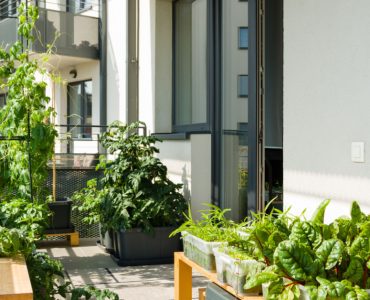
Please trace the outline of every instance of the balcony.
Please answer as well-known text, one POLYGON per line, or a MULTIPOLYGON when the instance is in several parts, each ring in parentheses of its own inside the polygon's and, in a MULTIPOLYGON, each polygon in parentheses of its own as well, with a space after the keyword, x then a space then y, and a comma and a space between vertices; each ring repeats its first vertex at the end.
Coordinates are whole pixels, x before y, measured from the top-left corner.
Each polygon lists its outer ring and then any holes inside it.
MULTIPOLYGON (((99 59, 99 13, 100 9, 98 0, 86 0, 70 1, 73 5, 67 5, 65 0, 45 0, 43 1, 28 1, 29 4, 33 4, 39 6, 39 19, 36 24, 36 36, 38 37, 32 46, 32 50, 38 53, 44 53, 48 44, 54 44, 54 54, 93 59, 99 59)), ((3 45, 14 43, 18 39, 17 32, 16 8, 19 4, 18 0, 0 0, 0 40, 3 45)))

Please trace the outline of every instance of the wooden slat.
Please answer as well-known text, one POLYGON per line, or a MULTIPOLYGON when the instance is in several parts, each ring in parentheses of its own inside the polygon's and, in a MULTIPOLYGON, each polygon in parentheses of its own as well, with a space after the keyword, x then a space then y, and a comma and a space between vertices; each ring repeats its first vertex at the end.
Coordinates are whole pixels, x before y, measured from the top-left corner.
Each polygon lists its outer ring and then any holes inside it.
POLYGON ((25 260, 22 256, 18 256, 11 258, 0 258, 0 300, 12 300, 16 299, 21 300, 33 300, 33 293, 31 283, 29 277, 28 271, 25 260))
POLYGON ((244 296, 240 295, 230 286, 220 282, 217 278, 217 273, 208 271, 186 257, 183 252, 176 252, 174 258, 175 256, 175 300, 187 300, 189 291, 191 292, 191 283, 189 288, 188 280, 185 280, 183 286, 183 281, 179 280, 181 277, 181 270, 186 268, 182 265, 186 265, 190 268, 195 270, 208 279, 222 288, 227 291, 238 299, 245 300, 261 300, 264 298, 261 296, 244 296), (186 293, 186 296, 182 296, 183 293, 186 293))

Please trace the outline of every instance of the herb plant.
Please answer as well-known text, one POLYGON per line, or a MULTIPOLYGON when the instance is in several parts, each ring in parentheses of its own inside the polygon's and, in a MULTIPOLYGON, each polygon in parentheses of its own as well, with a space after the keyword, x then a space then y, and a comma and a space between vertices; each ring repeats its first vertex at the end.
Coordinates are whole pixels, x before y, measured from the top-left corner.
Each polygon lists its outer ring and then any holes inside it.
POLYGON ((242 225, 238 225, 231 220, 227 219, 225 215, 231 209, 221 209, 217 206, 210 204, 205 204, 209 209, 200 210, 201 216, 200 220, 195 220, 192 216, 190 206, 188 209, 188 215, 185 214, 185 222, 172 232, 170 236, 173 236, 179 233, 183 232, 187 232, 207 242, 235 242, 240 240, 240 237, 237 233, 237 227, 242 225))
POLYGON ((87 188, 74 195, 73 200, 81 200, 82 204, 76 209, 87 212, 91 215, 85 221, 90 222, 101 222, 103 233, 108 229, 117 230, 135 228, 141 228, 145 231, 151 231, 153 227, 162 226, 171 226, 180 224, 183 219, 182 213, 186 208, 187 203, 179 191, 182 185, 173 183, 167 176, 167 169, 155 155, 159 150, 153 145, 160 140, 152 136, 143 136, 138 134, 139 129, 146 125, 141 122, 136 122, 129 125, 123 125, 117 121, 112 123, 108 130, 101 136, 101 144, 106 148, 108 153, 114 159, 108 160, 102 157, 97 168, 104 170, 104 177, 95 181, 90 181, 87 188))

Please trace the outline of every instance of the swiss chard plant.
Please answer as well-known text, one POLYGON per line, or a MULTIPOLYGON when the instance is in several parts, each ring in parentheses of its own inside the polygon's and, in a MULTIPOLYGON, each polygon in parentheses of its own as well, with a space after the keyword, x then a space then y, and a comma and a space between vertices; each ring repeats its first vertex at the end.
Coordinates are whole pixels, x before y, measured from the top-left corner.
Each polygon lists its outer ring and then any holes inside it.
POLYGON ((100 141, 112 158, 107 160, 102 156, 98 168, 104 171, 103 178, 89 182, 88 188, 76 193, 72 199, 77 200, 83 200, 81 205, 76 208, 81 211, 86 211, 91 215, 85 221, 90 222, 101 221, 103 232, 109 229, 117 230, 135 228, 140 228, 147 232, 158 226, 171 226, 180 224, 184 218, 182 214, 188 205, 180 191, 182 185, 173 183, 168 177, 166 166, 154 155, 160 151, 154 144, 160 141, 152 136, 139 135, 139 130, 146 125, 140 121, 127 125, 123 125, 119 122, 114 122, 102 136, 100 141))
POLYGON ((295 220, 288 238, 278 243, 272 257, 271 264, 264 270, 256 274, 250 274, 247 278, 245 287, 249 288, 268 283, 268 299, 299 299, 303 287, 312 299, 331 299, 335 298, 348 299, 368 299, 368 295, 364 289, 369 289, 369 260, 370 256, 369 245, 369 217, 362 213, 357 203, 352 203, 351 218, 339 218, 329 225, 324 224, 324 212, 330 201, 326 200, 318 208, 310 220, 295 220))

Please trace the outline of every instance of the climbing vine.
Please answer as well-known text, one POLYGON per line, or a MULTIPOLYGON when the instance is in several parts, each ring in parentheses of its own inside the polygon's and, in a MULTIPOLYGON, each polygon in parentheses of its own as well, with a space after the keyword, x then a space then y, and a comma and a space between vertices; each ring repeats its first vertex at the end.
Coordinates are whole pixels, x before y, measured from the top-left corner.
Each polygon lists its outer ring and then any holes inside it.
POLYGON ((4 198, 14 197, 15 193, 18 197, 32 197, 32 193, 37 200, 44 196, 43 188, 47 175, 47 163, 52 157, 54 149, 54 143, 57 132, 50 120, 55 114, 54 109, 49 106, 50 100, 46 93, 46 80, 50 75, 44 64, 45 59, 31 52, 31 46, 34 41, 35 23, 38 17, 38 7, 30 6, 26 8, 24 4, 20 4, 18 11, 19 15, 18 40, 9 48, 0 48, 0 90, 7 92, 7 103, 0 111, 0 135, 9 140, 0 142, 0 196, 4 198))

